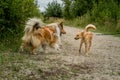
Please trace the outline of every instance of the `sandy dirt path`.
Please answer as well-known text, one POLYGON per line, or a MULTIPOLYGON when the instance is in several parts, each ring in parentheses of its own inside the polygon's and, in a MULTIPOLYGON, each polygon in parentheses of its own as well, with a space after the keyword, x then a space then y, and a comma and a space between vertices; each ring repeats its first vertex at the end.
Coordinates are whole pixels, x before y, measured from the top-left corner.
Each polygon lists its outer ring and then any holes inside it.
MULTIPOLYGON (((82 78, 86 80, 103 80, 120 80, 120 39, 119 37, 115 37, 111 35, 102 35, 98 33, 94 33, 94 35, 92 45, 89 56, 87 57, 85 56, 84 51, 84 45, 82 48, 82 54, 79 55, 79 51, 78 53, 79 48, 80 40, 74 40, 75 35, 79 30, 79 29, 71 27, 67 27, 66 25, 65 29, 67 33, 67 34, 62 36, 63 49, 61 54, 61 60, 62 60, 66 62, 65 64, 69 64, 73 66, 74 65, 79 65, 84 64, 91 68, 93 68, 91 72, 89 74, 89 72, 85 74, 84 73, 84 72, 75 77, 74 78, 78 80, 81 80, 82 78), (90 79, 89 78, 90 76, 90 79)), ((87 72, 87 69, 86 70, 87 72)))
MULTIPOLYGON (((61 36, 62 40, 63 47, 60 53, 55 52, 55 51, 50 49, 50 52, 46 53, 47 54, 43 53, 41 49, 38 49, 38 55, 23 54, 21 55, 23 58, 23 63, 13 63, 14 65, 10 67, 13 69, 6 70, 2 72, 5 75, 1 75, 6 77, 7 75, 8 80, 10 79, 12 80, 120 80, 120 37, 115 37, 111 35, 102 35, 99 33, 94 33, 93 42, 90 52, 89 56, 85 56, 84 51, 84 45, 82 48, 82 52, 80 55, 78 51, 79 49, 80 40, 74 40, 76 33, 81 29, 70 27, 65 26, 65 31, 66 29, 67 34, 61 36), (9 78, 7 74, 12 74, 14 75, 10 76, 12 78, 9 78), (17 73, 14 72, 17 71, 17 73)), ((8 63, 8 67, 10 66, 8 63)))
MULTIPOLYGON (((39 54, 36 58, 36 55, 32 61, 33 62, 38 66, 35 68, 39 68, 44 70, 48 72, 47 73, 46 75, 45 72, 43 72, 44 74, 42 79, 49 80, 59 80, 57 79, 66 80, 120 80, 120 39, 119 37, 115 37, 111 35, 103 35, 99 33, 94 33, 94 35, 92 45, 89 56, 85 56, 84 51, 84 45, 82 48, 82 52, 80 55, 78 51, 79 49, 80 40, 74 40, 74 38, 76 34, 79 30, 78 28, 69 27, 65 26, 65 29, 67 33, 68 34, 62 35, 62 40, 63 48, 61 52, 61 53, 52 52, 45 54, 39 54), (47 79, 46 77, 47 75, 47 79), (61 77, 58 77, 59 76, 61 77)), ((41 78, 38 73, 37 75, 41 80, 41 78)))

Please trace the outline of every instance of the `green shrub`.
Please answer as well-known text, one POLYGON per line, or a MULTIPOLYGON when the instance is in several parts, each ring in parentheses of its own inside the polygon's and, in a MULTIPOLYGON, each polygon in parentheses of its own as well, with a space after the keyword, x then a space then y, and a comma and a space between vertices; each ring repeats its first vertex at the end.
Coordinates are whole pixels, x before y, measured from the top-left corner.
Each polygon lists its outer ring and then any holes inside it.
POLYGON ((40 12, 37 6, 37 5, 34 4, 34 0, 0 0, 0 16, 1 14, 0 19, 0 49, 1 49, 0 51, 5 51, 6 49, 12 51, 16 51, 20 45, 21 37, 23 34, 23 30, 25 23, 25 22, 28 18, 33 17, 35 16, 40 17, 40 12))
POLYGON ((62 17, 62 9, 61 5, 56 1, 58 0, 51 2, 52 3, 49 2, 47 6, 46 11, 44 13, 45 17, 62 17))
MULTIPOLYGON (((69 5, 65 4, 65 3, 71 1, 69 0, 63 0, 63 3, 64 1, 65 6, 64 8, 69 7, 70 10, 71 10, 70 14, 69 12, 70 16, 68 15, 66 16, 69 17, 70 20, 67 20, 66 23, 72 25, 72 26, 83 27, 81 26, 85 27, 87 24, 91 23, 96 25, 98 31, 105 33, 112 34, 119 34, 120 32, 120 2, 117 0, 92 0, 91 2, 88 0, 87 1, 85 0, 84 1, 80 0, 76 0, 72 1, 69 5), (71 18, 71 15, 74 17, 75 18, 71 18), (69 6, 71 6, 70 8, 69 6)), ((68 12, 67 9, 66 11, 68 12)))

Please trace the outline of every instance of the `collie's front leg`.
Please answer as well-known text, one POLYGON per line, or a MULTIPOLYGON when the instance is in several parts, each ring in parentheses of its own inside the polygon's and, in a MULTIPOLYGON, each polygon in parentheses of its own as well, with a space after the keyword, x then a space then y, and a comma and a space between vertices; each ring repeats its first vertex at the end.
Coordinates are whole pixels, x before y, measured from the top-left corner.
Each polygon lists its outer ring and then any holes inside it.
POLYGON ((55 50, 60 51, 59 45, 57 44, 54 45, 55 50))
POLYGON ((58 44, 60 48, 62 48, 62 44, 60 36, 58 38, 58 44))
POLYGON ((51 48, 52 46, 56 51, 60 51, 59 45, 55 43, 51 44, 51 48))

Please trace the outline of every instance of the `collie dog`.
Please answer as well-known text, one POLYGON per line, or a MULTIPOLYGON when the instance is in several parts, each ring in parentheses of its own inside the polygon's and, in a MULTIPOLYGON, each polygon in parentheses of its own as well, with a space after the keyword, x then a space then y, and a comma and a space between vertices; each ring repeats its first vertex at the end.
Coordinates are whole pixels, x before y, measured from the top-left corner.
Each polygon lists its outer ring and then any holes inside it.
POLYGON ((83 43, 85 43, 85 51, 86 55, 88 55, 88 51, 89 51, 92 43, 93 33, 88 30, 92 29, 96 30, 96 27, 94 25, 90 24, 88 24, 85 29, 85 31, 79 31, 76 35, 74 39, 76 40, 81 39, 79 51, 80 54, 81 52, 81 48, 83 43))
POLYGON ((41 20, 36 18, 31 18, 33 19, 29 19, 26 24, 24 32, 25 32, 24 36, 22 38, 22 42, 21 47, 20 47, 23 52, 23 49, 26 47, 30 47, 32 55, 33 54, 37 54, 34 52, 36 48, 37 48, 41 45, 45 51, 46 47, 43 45, 48 44, 50 44, 48 45, 56 49, 57 50, 59 50, 59 46, 57 45, 58 37, 56 36, 54 28, 49 28, 46 26, 41 25, 43 24, 41 20))
POLYGON ((58 38, 58 42, 57 42, 59 46, 61 46, 62 48, 61 37, 59 37, 63 34, 66 34, 66 30, 65 32, 63 25, 63 21, 59 21, 58 23, 52 23, 45 26, 48 26, 48 28, 54 28, 55 30, 55 32, 58 38))

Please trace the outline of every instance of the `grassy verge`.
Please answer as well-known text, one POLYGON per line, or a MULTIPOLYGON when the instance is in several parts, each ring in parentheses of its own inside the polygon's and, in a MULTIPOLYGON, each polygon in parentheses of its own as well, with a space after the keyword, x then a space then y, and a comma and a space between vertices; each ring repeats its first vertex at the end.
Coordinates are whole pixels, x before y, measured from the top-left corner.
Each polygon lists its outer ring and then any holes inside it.
POLYGON ((16 29, 10 30, 6 30, 2 31, 5 33, 1 34, 0 35, 1 39, 0 40, 0 50, 1 54, 3 52, 17 52, 19 47, 21 43, 21 38, 23 34, 23 30, 19 28, 19 29, 14 30, 16 29))
POLYGON ((48 23, 57 22, 60 20, 63 20, 65 25, 74 27, 78 28, 82 29, 80 28, 84 29, 87 24, 94 24, 97 28, 98 29, 94 32, 104 33, 103 34, 109 35, 120 36, 120 26, 119 28, 120 21, 114 22, 116 21, 110 20, 105 21, 99 20, 94 21, 90 20, 90 16, 86 14, 87 15, 81 16, 83 17, 79 17, 72 19, 68 20, 64 19, 54 18, 53 17, 49 18, 50 19, 44 22, 48 23))
POLYGON ((116 28, 116 24, 114 22, 110 22, 102 23, 92 22, 88 20, 86 20, 83 18, 75 18, 77 19, 69 20, 65 20, 65 25, 73 26, 77 28, 78 28, 82 29, 80 28, 84 29, 87 24, 94 24, 97 28, 98 29, 94 32, 98 32, 106 35, 112 35, 120 37, 120 30, 116 28))

